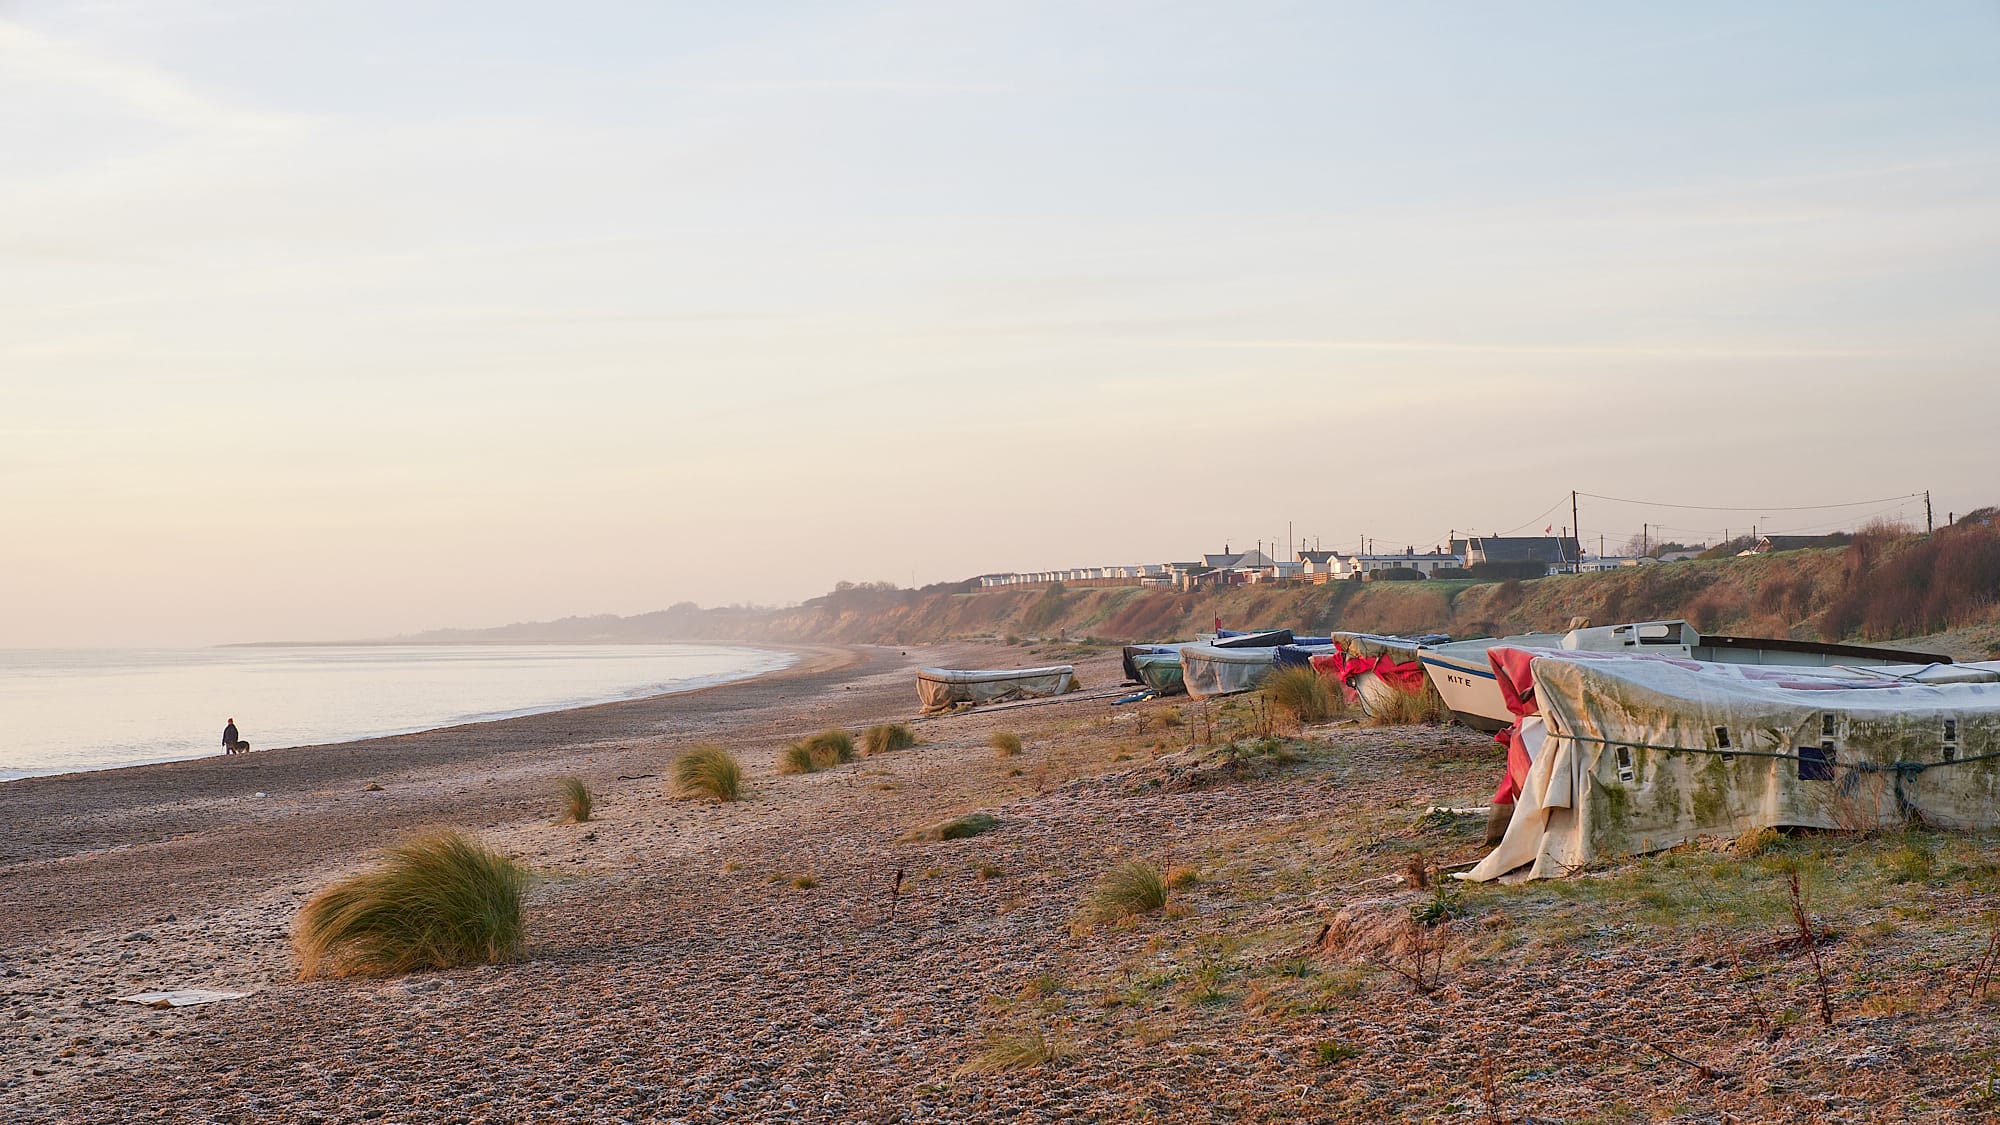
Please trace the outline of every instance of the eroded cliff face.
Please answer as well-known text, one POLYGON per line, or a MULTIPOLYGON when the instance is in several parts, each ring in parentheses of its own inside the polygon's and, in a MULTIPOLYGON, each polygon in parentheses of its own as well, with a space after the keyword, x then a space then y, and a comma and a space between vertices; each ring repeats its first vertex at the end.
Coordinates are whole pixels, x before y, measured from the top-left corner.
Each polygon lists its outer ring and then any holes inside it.
POLYGON ((1061 638, 1122 643, 1189 638, 1220 620, 1226 628, 1290 628, 1313 635, 1337 629, 1397 633, 1436 631, 1464 637, 1562 629, 1579 616, 1599 624, 1686 616, 1704 631, 1817 639, 1903 640, 1952 630, 1934 648, 1959 658, 1987 658, 2000 643, 2000 575, 1973 568, 1946 577, 1957 586, 1940 592, 1934 579, 1920 593, 1942 607, 1926 616, 1907 612, 1904 628, 1879 602, 1906 602, 1930 541, 1910 535, 1906 542, 1708 561, 1691 561, 1520 582, 1423 581, 1248 586, 1194 593, 1135 587, 970 592, 853 587, 783 609, 677 607, 635 617, 595 617, 430 635, 420 639, 501 642, 716 640, 908 644, 981 637, 1061 638))

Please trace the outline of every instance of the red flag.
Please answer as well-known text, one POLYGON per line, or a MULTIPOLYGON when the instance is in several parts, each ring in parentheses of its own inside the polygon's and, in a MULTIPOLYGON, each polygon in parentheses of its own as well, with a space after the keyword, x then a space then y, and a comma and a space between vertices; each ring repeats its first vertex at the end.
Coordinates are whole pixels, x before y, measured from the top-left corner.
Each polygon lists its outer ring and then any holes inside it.
POLYGON ((1545 526, 1545 534, 1549 534, 1553 532, 1553 524, 1545 526))
POLYGON ((1220 617, 1218 616, 1214 618, 1214 630, 1219 633, 1222 629, 1222 623, 1220 617))

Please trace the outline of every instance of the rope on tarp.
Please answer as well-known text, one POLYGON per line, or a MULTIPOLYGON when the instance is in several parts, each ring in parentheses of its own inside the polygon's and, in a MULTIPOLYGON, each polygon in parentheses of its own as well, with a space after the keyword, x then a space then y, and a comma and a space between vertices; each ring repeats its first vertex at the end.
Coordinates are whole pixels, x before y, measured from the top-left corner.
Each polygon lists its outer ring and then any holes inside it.
MULTIPOLYGON (((1956 757, 1933 762, 1918 762, 1901 759, 1888 763, 1862 761, 1841 763, 1828 759, 1823 764, 1830 768, 1843 766, 1853 772, 1835 782, 1843 797, 1851 797, 1858 788, 1860 773, 1880 773, 1892 775, 1898 812, 1906 818, 1920 810, 1906 795, 1904 787, 1906 779, 1913 780, 1932 769, 2000 758, 2000 751, 1966 757, 1956 757)), ((1575 734, 1551 733, 1551 737, 1615 747, 1625 747, 1675 753, 1703 754, 1719 757, 1744 757, 1789 760, 1802 760, 1799 751, 1776 752, 1706 747, 1699 748, 1661 745, 1575 734)))
MULTIPOLYGON (((1721 757, 1751 757, 1792 760, 1799 756, 1797 751, 1783 752, 1756 751, 1731 748, 1668 746, 1627 740, 1609 739, 1577 734, 1551 733, 1551 737, 1610 746, 1618 746, 1667 752, 1703 754, 1721 757)), ((2000 752, 1929 762, 1917 762, 1901 760, 1886 764, 1869 762, 1831 763, 1855 770, 1913 775, 1937 768, 1960 765, 1985 760, 2000 759, 2000 752)))

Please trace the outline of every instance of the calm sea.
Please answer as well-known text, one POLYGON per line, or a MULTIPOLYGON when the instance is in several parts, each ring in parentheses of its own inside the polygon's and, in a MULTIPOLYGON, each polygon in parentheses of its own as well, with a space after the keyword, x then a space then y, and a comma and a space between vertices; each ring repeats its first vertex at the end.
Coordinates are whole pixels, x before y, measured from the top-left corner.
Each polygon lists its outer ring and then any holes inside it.
POLYGON ((384 646, 151 650, 0 650, 0 779, 184 759, 220 753, 224 721, 234 717, 242 737, 257 749, 346 741, 688 690, 780 669, 794 661, 788 654, 745 648, 684 645, 548 646, 384 646))

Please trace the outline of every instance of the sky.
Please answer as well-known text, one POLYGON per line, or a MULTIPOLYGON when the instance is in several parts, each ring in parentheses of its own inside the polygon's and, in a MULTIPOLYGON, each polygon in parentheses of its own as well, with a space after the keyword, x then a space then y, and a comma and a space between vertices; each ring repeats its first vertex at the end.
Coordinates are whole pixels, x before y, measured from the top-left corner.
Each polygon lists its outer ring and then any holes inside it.
POLYGON ((512 4, 0 0, 0 647, 165 645, 361 637, 697 603, 788 604, 847 580, 927 584, 993 571, 1168 561, 1265 542, 1431 546, 1449 534, 1561 527, 1577 489, 1584 539, 1619 543, 1650 520, 1682 539, 1748 529, 1813 530, 1881 515, 1916 520, 2000 502, 2000 7, 1992 3, 974 3, 512 4))

